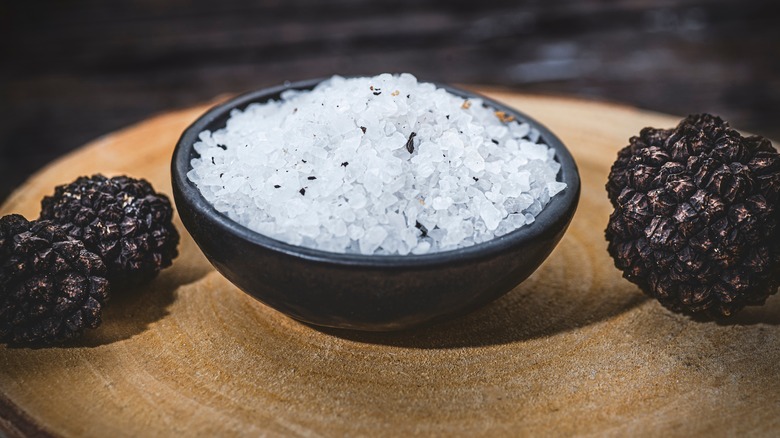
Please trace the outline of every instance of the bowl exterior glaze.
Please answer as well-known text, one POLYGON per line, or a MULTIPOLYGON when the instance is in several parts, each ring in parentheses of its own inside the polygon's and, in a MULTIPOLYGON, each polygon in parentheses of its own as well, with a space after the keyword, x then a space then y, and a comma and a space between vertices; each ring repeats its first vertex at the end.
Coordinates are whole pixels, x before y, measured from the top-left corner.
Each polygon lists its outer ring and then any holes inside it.
POLYGON ((506 112, 536 128, 545 142, 556 150, 556 158, 561 163, 560 180, 567 183, 567 188, 553 198, 532 224, 488 242, 461 249, 423 255, 393 256, 370 256, 331 253, 292 245, 258 234, 238 224, 215 210, 186 177, 192 159, 198 156, 193 147, 201 131, 223 129, 232 109, 243 109, 249 104, 278 98, 286 89, 312 89, 321 79, 270 88, 242 95, 211 109, 185 130, 175 149, 172 162, 173 195, 182 222, 204 254, 217 270, 237 287, 269 306, 298 320, 320 326, 375 331, 401 330, 471 311, 505 294, 535 271, 562 238, 576 210, 580 191, 580 181, 575 162, 560 140, 542 125, 522 113, 474 93, 439 84, 450 92, 468 98, 481 98, 489 106, 506 112))

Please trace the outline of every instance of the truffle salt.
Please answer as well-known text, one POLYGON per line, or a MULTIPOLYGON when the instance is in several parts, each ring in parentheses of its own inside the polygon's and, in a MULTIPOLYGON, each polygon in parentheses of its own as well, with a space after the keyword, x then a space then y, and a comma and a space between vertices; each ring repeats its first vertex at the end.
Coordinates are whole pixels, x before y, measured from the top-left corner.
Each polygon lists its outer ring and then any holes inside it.
POLYGON ((480 99, 463 99, 429 83, 419 83, 413 75, 386 75, 347 79, 336 76, 323 82, 310 91, 286 90, 278 101, 249 105, 244 111, 234 110, 223 129, 202 132, 194 147, 200 158, 193 159, 188 177, 218 211, 251 230, 291 244, 332 252, 374 255, 419 254, 449 250, 479 244, 532 223, 552 197, 567 187, 555 179, 561 166, 555 159, 555 151, 543 143, 537 130, 483 104, 480 99))

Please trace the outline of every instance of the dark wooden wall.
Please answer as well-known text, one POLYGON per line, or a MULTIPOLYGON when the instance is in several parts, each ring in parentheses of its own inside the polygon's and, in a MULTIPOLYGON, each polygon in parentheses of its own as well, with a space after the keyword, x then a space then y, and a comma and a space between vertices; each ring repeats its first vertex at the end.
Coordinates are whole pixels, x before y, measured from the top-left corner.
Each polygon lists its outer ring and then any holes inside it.
POLYGON ((102 134, 166 110, 195 104, 221 93, 242 91, 291 80, 329 75, 408 71, 432 80, 503 85, 527 92, 565 94, 615 101, 676 114, 706 111, 722 114, 737 127, 780 139, 780 13, 777 0, 566 0, 560 1, 366 0, 268 0, 264 1, 152 0, 63 0, 55 1, 0 1, 0 199, 44 163, 102 134))

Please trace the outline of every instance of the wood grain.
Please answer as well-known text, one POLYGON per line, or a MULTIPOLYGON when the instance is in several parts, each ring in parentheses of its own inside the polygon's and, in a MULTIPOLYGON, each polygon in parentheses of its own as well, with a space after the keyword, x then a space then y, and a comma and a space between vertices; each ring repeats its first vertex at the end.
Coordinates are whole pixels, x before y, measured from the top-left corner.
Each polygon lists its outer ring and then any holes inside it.
MULTIPOLYGON (((616 150, 643 126, 673 126, 677 118, 602 103, 514 94, 489 89, 486 93, 526 112, 550 127, 570 147, 581 169, 583 188, 579 210, 561 244, 539 270, 509 294, 474 314, 426 329, 396 334, 368 334, 316 329, 288 319, 239 291, 212 269, 185 232, 177 262, 148 287, 116 294, 105 314, 105 324, 70 346, 42 349, 0 349, 0 393, 15 416, 0 425, 10 435, 41 431, 64 436, 192 436, 281 435, 304 436, 472 435, 493 436, 544 435, 778 435, 780 421, 780 299, 772 297, 765 307, 747 309, 729 324, 701 323, 668 312, 623 280, 606 253, 603 231, 610 210, 603 186, 616 150)), ((124 173, 149 179, 160 190, 170 193, 168 162, 179 133, 207 107, 203 106, 159 116, 96 141, 42 170, 14 193, 0 211, 36 216, 40 198, 59 184, 93 172, 124 173)))

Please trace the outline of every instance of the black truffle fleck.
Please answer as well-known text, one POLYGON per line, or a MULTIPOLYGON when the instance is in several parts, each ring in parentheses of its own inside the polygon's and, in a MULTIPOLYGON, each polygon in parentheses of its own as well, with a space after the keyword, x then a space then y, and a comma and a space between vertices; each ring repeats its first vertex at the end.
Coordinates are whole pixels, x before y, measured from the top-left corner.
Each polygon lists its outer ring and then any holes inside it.
POLYGON ((89 177, 81 177, 72 183, 57 187, 53 196, 43 198, 41 217, 62 225, 70 236, 83 241, 86 248, 102 257, 108 270, 108 280, 136 284, 147 281, 172 264, 172 260, 178 255, 179 234, 172 222, 173 210, 169 199, 164 195, 156 192, 148 181, 121 176, 108 179, 100 174, 89 177))
POLYGON ((405 147, 410 154, 414 152, 414 143, 413 141, 415 136, 417 135, 416 132, 411 132, 405 145, 405 147))
POLYGON ((87 328, 97 328, 101 323, 101 310, 108 298, 109 288, 105 275, 106 270, 100 256, 86 250, 81 242, 67 235, 64 228, 49 221, 30 222, 20 215, 11 215, 0 218, 0 341, 15 345, 45 345, 63 342, 77 337, 87 328))
POLYGON ((715 318, 733 315, 747 305, 759 305, 776 292, 780 281, 780 232, 778 228, 780 189, 780 156, 767 139, 756 136, 744 137, 718 117, 704 114, 688 116, 673 130, 645 128, 621 151, 612 167, 606 189, 614 209, 606 230, 608 250, 624 277, 672 311, 715 318))

